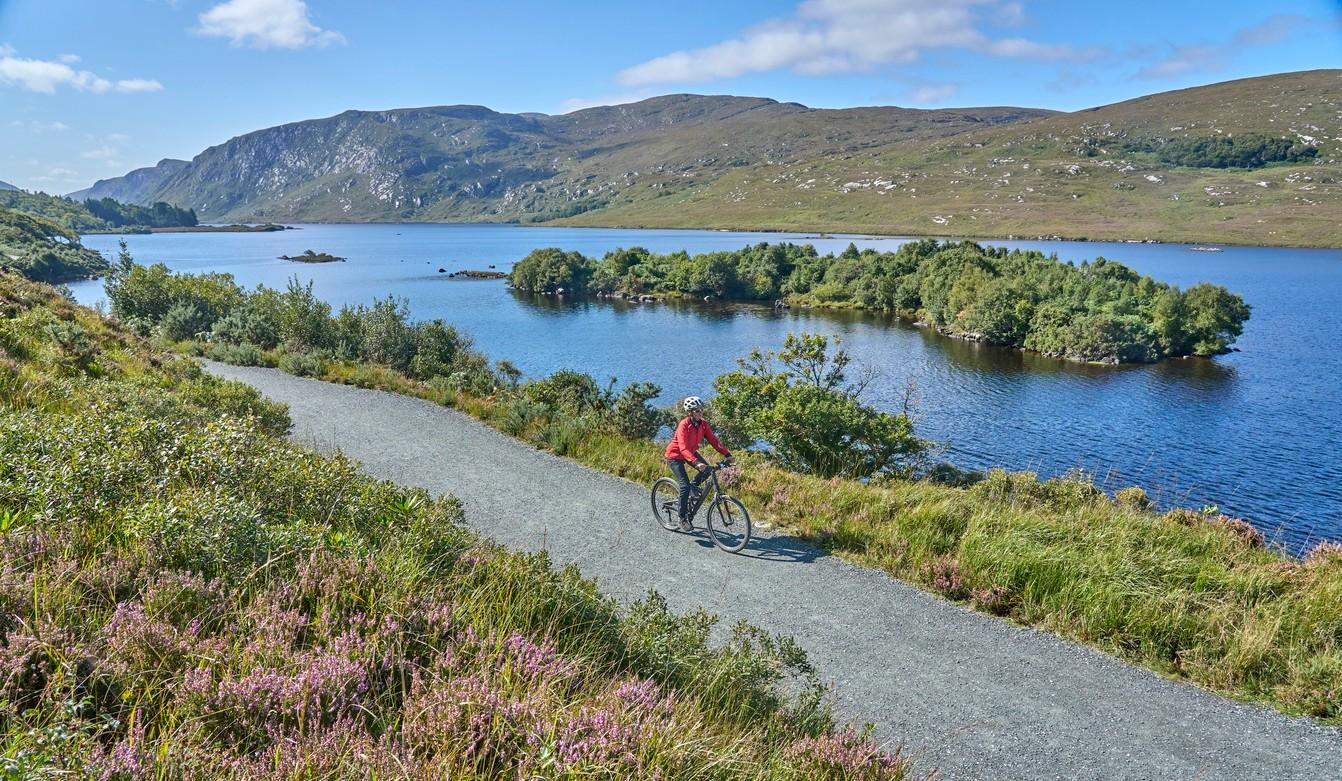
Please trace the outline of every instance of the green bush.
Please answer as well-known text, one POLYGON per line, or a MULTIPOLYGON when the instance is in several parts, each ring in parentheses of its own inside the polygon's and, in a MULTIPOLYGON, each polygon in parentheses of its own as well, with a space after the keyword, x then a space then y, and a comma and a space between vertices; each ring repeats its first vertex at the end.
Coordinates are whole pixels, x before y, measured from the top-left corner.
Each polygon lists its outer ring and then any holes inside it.
POLYGON ((208 331, 211 325, 207 314, 194 304, 185 302, 177 302, 170 307, 159 322, 157 328, 158 332, 163 338, 174 341, 181 341, 194 339, 208 331))
POLYGON ((408 374, 417 379, 426 380, 432 377, 451 373, 457 365, 458 361, 472 351, 470 339, 457 331, 454 327, 446 325, 440 319, 418 324, 413 329, 413 354, 408 367, 408 374))
POLYGON ((196 275, 172 274, 164 263, 145 266, 135 264, 123 247, 119 263, 105 285, 113 316, 121 320, 140 319, 158 324, 173 308, 195 308, 199 321, 205 324, 196 331, 206 331, 218 319, 225 316, 242 303, 245 294, 229 274, 202 274, 196 275))
POLYGON ((648 403, 662 392, 660 386, 649 382, 640 382, 628 385, 615 396, 608 415, 608 425, 611 431, 620 436, 635 439, 648 439, 653 437, 663 425, 668 423, 667 416, 660 410, 648 403))
POLYGON ((271 349, 277 346, 279 339, 278 323, 268 313, 254 303, 250 297, 248 301, 214 323, 212 330, 212 340, 234 345, 250 344, 266 349, 271 349))
POLYGON ((810 334, 788 334, 783 350, 776 355, 757 351, 739 361, 740 369, 717 377, 714 407, 723 417, 725 426, 737 443, 763 441, 774 458, 787 469, 829 477, 866 478, 886 473, 910 474, 929 446, 913 434, 912 421, 907 414, 892 415, 860 403, 860 386, 845 384, 849 357, 844 350, 829 351, 829 337, 810 334), (782 371, 774 370, 775 358, 782 371))
POLYGON ((1146 512, 1152 508, 1152 503, 1143 489, 1135 486, 1118 490, 1115 494, 1115 502, 1121 507, 1138 512, 1146 512))
POLYGON ((305 377, 320 377, 325 370, 325 361, 316 354, 307 352, 285 352, 279 359, 278 368, 293 375, 305 377))
POLYGON ((213 360, 240 366, 263 366, 267 364, 264 353, 260 347, 254 344, 246 343, 240 344, 219 343, 210 345, 205 354, 213 360))
POLYGON ((560 370, 543 379, 522 384, 520 391, 523 396, 530 400, 571 417, 591 413, 604 414, 610 409, 612 402, 611 388, 601 389, 590 375, 570 370, 560 370))

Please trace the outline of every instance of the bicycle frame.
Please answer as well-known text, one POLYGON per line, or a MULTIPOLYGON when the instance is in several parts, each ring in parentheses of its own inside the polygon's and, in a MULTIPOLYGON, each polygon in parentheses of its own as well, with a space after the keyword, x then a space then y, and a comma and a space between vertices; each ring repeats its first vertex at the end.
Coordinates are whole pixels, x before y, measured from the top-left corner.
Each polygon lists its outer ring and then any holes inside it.
MULTIPOLYGON (((709 495, 709 484, 711 483, 712 494, 715 502, 721 495, 721 490, 717 478, 717 471, 720 467, 716 465, 710 465, 706 471, 710 474, 708 479, 699 484, 703 489, 696 500, 691 493, 691 502, 687 507, 687 518, 694 519, 709 495)), ((695 484, 691 480, 692 487, 695 484)))

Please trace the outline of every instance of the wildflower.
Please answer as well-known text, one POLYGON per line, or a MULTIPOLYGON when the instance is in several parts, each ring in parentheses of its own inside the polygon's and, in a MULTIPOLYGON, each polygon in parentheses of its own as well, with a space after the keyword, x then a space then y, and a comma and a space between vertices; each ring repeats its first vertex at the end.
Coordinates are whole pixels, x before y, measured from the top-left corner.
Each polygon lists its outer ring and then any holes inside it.
POLYGON ((966 595, 966 591, 961 574, 959 561, 949 556, 942 556, 924 564, 922 568, 923 578, 938 592, 951 599, 963 599, 966 595))
POLYGON ((1306 554, 1305 561, 1310 564, 1320 564, 1328 562, 1342 563, 1342 542, 1328 541, 1320 541, 1306 554))
POLYGON ((842 731, 818 737, 803 738, 791 744, 785 751, 785 757, 801 766, 803 770, 810 771, 805 777, 822 775, 854 779, 868 779, 872 781, 894 781, 905 777, 909 765, 897 754, 884 753, 870 738, 858 735, 851 727, 842 731))

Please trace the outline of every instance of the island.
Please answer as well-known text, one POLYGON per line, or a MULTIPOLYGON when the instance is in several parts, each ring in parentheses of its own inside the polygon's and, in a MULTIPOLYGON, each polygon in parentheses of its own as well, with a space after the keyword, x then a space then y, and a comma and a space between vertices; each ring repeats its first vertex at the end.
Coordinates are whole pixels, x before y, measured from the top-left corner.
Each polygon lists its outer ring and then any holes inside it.
POLYGON ((731 252, 655 254, 639 247, 610 251, 601 260, 555 248, 537 249, 516 263, 509 276, 510 286, 523 293, 611 298, 641 302, 669 299, 752 302, 785 309, 790 306, 880 311, 958 339, 1027 350, 1071 361, 1108 364, 1156 362, 1167 358, 1216 355, 1228 352, 1251 314, 1248 303, 1219 285, 1200 284, 1181 290, 1102 257, 1075 265, 1034 250, 1011 250, 974 243, 928 239, 907 242, 891 253, 850 246, 840 254, 820 255, 812 244, 761 243, 731 252))
POLYGON ((308 263, 323 263, 339 261, 346 261, 345 257, 337 256, 327 253, 319 253, 309 249, 303 253, 295 256, 283 255, 278 257, 279 259, 297 262, 308 263))
MULTIPOLYGON (((462 270, 454 272, 448 273, 448 278, 459 279, 478 279, 482 280, 495 279, 504 279, 508 277, 508 274, 504 272, 479 270, 462 270)), ((445 271, 440 268, 440 272, 445 271)))
POLYGON ((297 228, 273 223, 265 223, 262 224, 197 225, 193 226, 159 227, 151 228, 149 232, 156 233, 185 232, 276 232, 288 230, 297 230, 297 228))

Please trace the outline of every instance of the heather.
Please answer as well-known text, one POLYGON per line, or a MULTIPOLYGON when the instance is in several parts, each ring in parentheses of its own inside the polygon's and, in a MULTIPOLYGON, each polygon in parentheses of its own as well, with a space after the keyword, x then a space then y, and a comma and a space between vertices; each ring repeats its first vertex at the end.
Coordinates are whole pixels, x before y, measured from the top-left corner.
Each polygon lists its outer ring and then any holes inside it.
POLYGON ((674 614, 656 593, 621 609, 572 568, 555 570, 543 555, 519 554, 484 541, 465 529, 460 503, 366 478, 346 458, 319 456, 276 437, 287 428, 287 413, 244 386, 204 376, 192 360, 160 351, 95 313, 71 305, 49 288, 3 274, 0 278, 0 685, 0 770, 12 778, 675 778, 892 779, 908 777, 908 766, 865 735, 833 724, 815 673, 795 643, 740 624, 710 643, 715 619, 702 613, 674 614))
MULTIPOLYGON (((1301 559, 1272 546, 1250 520, 1228 517, 1215 508, 1160 510, 1138 486, 1106 493, 1084 473, 1041 481, 1034 473, 995 470, 980 476, 933 463, 907 421, 874 419, 853 402, 858 392, 836 345, 803 334, 779 351, 746 356, 739 371, 720 376, 710 418, 727 438, 766 439, 770 447, 744 453, 742 473, 732 488, 752 513, 841 556, 878 568, 968 606, 1087 643, 1177 679, 1332 723, 1342 720, 1342 558, 1328 542, 1301 559), (854 442, 863 443, 864 461, 880 468, 844 474, 833 454, 854 442), (794 426, 797 414, 828 422, 822 427, 794 426), (840 424, 861 437, 832 437, 840 424)), ((281 316, 274 348, 230 344, 214 333, 178 346, 227 361, 242 350, 247 361, 343 383, 411 394, 461 410, 514 437, 621 477, 647 485, 666 470, 654 432, 663 415, 648 404, 657 392, 637 382, 617 393, 579 372, 559 372, 524 383, 513 368, 469 350, 425 380, 387 360, 345 358, 329 348, 308 351, 285 323, 307 323, 310 332, 333 328, 328 319, 281 316)), ((385 308, 384 326, 364 332, 406 334, 414 327, 385 308)), ((294 284, 287 294, 306 312, 309 292, 294 284)), ((393 354, 403 366, 413 340, 393 354)))
POLYGON ((762 243, 732 252, 654 254, 642 248, 614 250, 599 260, 557 249, 537 249, 516 263, 510 274, 510 285, 523 292, 572 295, 633 296, 654 295, 769 302, 821 307, 867 309, 894 313, 956 337, 1019 348, 1073 360, 1112 363, 1152 362, 1171 357, 1225 353, 1241 333, 1251 310, 1240 297, 1217 285, 1199 284, 1182 291, 1104 258, 1074 266, 1042 253, 981 246, 973 242, 939 242, 931 239, 905 243, 894 252, 860 251, 852 244, 841 255, 819 255, 812 245, 762 243))

